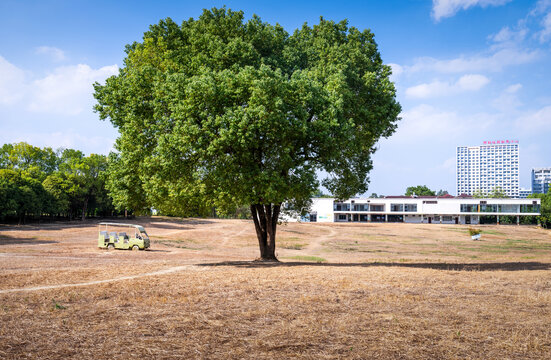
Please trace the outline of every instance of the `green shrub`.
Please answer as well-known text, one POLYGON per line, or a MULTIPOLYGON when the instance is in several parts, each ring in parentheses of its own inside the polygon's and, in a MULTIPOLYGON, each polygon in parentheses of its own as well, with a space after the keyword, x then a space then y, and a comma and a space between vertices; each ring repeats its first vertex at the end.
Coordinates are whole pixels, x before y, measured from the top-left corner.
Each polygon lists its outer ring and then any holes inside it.
POLYGON ((473 236, 478 235, 482 232, 481 231, 480 229, 470 228, 469 227, 469 231, 468 229, 470 236, 473 236))

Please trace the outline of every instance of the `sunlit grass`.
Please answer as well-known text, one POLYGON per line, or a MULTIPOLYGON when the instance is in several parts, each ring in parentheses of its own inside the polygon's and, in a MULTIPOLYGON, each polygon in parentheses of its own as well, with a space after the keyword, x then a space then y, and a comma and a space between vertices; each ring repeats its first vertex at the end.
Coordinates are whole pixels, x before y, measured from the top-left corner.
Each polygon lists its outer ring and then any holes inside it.
POLYGON ((288 259, 304 261, 315 262, 319 263, 326 262, 328 261, 324 258, 315 256, 299 255, 295 255, 297 256, 286 256, 281 258, 284 259, 288 259))

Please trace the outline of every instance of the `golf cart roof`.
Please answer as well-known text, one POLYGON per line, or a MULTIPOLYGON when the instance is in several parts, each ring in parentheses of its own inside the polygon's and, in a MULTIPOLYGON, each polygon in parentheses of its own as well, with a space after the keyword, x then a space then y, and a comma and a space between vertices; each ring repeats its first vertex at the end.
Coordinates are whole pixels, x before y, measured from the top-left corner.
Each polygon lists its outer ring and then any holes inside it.
POLYGON ((134 224, 122 223, 100 222, 99 225, 116 226, 120 226, 133 227, 139 230, 140 231, 144 231, 146 230, 142 226, 134 224))

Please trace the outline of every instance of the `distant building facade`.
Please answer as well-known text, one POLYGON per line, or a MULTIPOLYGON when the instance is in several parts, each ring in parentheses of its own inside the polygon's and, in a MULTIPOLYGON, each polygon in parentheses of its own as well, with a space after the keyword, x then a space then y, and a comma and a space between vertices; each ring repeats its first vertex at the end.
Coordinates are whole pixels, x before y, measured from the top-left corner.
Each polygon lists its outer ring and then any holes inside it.
POLYGON ((519 144, 518 140, 500 140, 496 141, 484 141, 482 146, 457 146, 457 195, 463 194, 472 195, 478 191, 488 194, 492 192, 495 188, 500 188, 508 197, 515 198, 519 198, 519 144))
POLYGON ((541 193, 545 194, 548 193, 551 181, 551 167, 544 168, 533 168, 531 172, 531 179, 532 193, 541 193))
POLYGON ((441 197, 431 196, 412 197, 402 196, 388 196, 384 198, 356 198, 340 201, 333 198, 312 198, 312 205, 308 214, 303 218, 288 216, 282 218, 288 221, 323 222, 394 222, 417 223, 450 224, 479 224, 481 216, 496 216, 499 223, 499 216, 516 216, 518 223, 521 216, 531 216, 540 215, 540 209, 541 203, 540 199, 497 199, 493 198, 481 199, 464 196, 455 197, 449 195, 441 197))
POLYGON ((524 199, 528 198, 528 196, 532 194, 532 190, 531 189, 527 189, 521 188, 519 190, 519 197, 520 199, 524 199))

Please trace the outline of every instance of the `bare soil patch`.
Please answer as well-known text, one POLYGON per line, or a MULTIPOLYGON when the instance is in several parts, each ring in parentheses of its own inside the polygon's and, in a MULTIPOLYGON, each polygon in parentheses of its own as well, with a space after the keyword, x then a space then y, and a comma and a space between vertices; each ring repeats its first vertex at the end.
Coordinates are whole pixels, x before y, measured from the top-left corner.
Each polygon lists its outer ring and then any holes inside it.
POLYGON ((132 220, 145 226, 152 239, 152 251, 109 251, 96 249, 97 229, 94 222, 0 227, 0 359, 43 358, 121 359, 134 358, 172 359, 207 358, 359 358, 411 359, 460 358, 548 359, 551 352, 551 237, 549 232, 535 227, 513 226, 482 226, 482 241, 471 241, 465 226, 398 224, 289 224, 278 227, 278 263, 262 263, 250 261, 259 255, 252 221, 148 218, 132 220))

